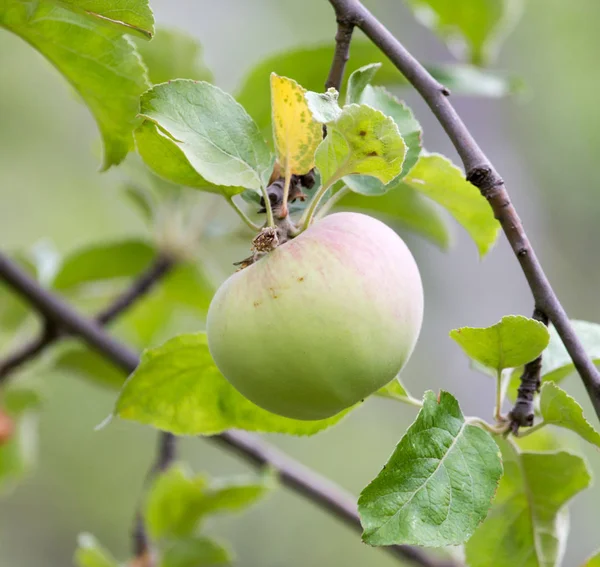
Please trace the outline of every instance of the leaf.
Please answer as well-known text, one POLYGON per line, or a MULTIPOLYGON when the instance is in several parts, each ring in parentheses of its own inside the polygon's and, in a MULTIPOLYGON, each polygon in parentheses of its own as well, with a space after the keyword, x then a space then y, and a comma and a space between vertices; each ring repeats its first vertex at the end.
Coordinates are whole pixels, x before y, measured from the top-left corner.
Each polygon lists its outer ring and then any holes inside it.
POLYGON ((538 357, 548 344, 549 334, 545 325, 538 321, 521 316, 504 316, 501 321, 490 327, 484 328, 478 328, 464 327, 450 331, 450 337, 458 343, 468 356, 487 367, 500 371, 506 368, 512 368, 520 366, 538 357))
POLYGON ((399 184, 383 195, 363 195, 351 192, 342 198, 339 203, 340 208, 364 211, 382 218, 394 227, 404 227, 426 238, 444 250, 448 249, 451 243, 451 237, 443 214, 437 205, 407 185, 399 184))
POLYGON ((306 90, 293 80, 271 73, 271 88, 273 135, 278 162, 287 179, 293 174, 302 175, 308 173, 314 166, 314 154, 322 139, 322 126, 313 119, 305 98, 306 90))
POLYGON ((382 87, 373 87, 366 84, 361 97, 361 103, 372 107, 391 117, 396 124, 407 148, 401 173, 391 182, 385 185, 378 180, 371 177, 357 176, 352 176, 345 179, 346 184, 354 191, 362 194, 371 195, 383 194, 396 187, 399 180, 405 177, 418 161, 422 149, 421 144, 422 128, 414 117, 411 110, 382 87))
MULTIPOLYGON (((324 78, 328 75, 334 52, 333 41, 326 44, 307 47, 302 47, 277 53, 265 59, 253 68, 246 76, 237 92, 236 98, 242 104, 257 123, 261 131, 265 131, 270 125, 271 115, 269 92, 269 78, 272 71, 283 76, 293 77, 296 81, 309 91, 322 91, 324 78)), ((518 88, 521 84, 501 74, 465 65, 449 65, 436 67, 428 66, 430 72, 456 95, 461 94, 498 97, 505 96, 518 88)), ((347 65, 348 73, 375 62, 381 62, 381 67, 377 74, 375 82, 382 85, 407 85, 407 81, 391 62, 382 56, 381 51, 369 41, 354 40, 352 44, 352 53, 347 65)))
POLYGON ((330 184, 348 175, 357 174, 364 174, 373 176, 386 184, 400 173, 405 154, 406 147, 395 123, 390 117, 386 117, 379 111, 364 105, 350 105, 345 107, 337 120, 328 124, 328 136, 320 143, 315 156, 316 164, 319 169, 323 184, 330 184))
POLYGON ((267 184, 273 168, 273 158, 256 125, 243 108, 228 94, 208 83, 180 79, 166 84, 157 85, 143 94, 141 101, 141 115, 156 124, 169 135, 173 142, 183 153, 194 169, 207 180, 215 185, 238 186, 258 190, 267 184))
POLYGON ((117 562, 106 549, 105 550, 91 534, 83 533, 78 536, 78 549, 76 550, 74 560, 77 567, 119 567, 117 562))
MULTIPOLYGON (((49 0, 39 0, 34 3, 26 0, 0 0, 0 24, 16 34, 29 43, 53 64, 65 77, 80 95, 96 119, 104 144, 103 170, 121 162, 132 147, 132 131, 138 122, 136 118, 139 108, 139 97, 147 87, 147 80, 144 68, 131 41, 122 35, 124 29, 109 25, 95 18, 74 12, 49 0)), ((90 0, 91 4, 104 3, 99 0, 90 0)), ((118 4, 115 0, 111 4, 118 4)))
POLYGON ((126 197, 140 215, 143 220, 150 224, 151 224, 155 216, 155 210, 156 204, 150 192, 143 188, 127 184, 123 186, 123 191, 126 197))
POLYGON ((305 98, 309 109, 314 119, 319 122, 325 124, 337 120, 343 112, 339 105, 338 100, 339 94, 334 88, 330 88, 326 93, 306 92, 305 98))
POLYGON ((424 25, 430 28, 443 38, 454 51, 458 51, 460 56, 466 53, 470 61, 478 65, 482 65, 488 62, 490 58, 494 56, 500 42, 507 30, 513 23, 520 10, 521 4, 520 0, 456 0, 450 4, 445 0, 408 0, 408 4, 413 10, 417 19, 424 25))
POLYGON ((211 538, 203 537, 196 537, 177 540, 168 547, 164 552, 160 563, 160 567, 195 567, 221 565, 227 565, 232 563, 233 559, 231 552, 220 543, 211 538))
POLYGON ((61 290, 67 290, 87 283, 111 279, 137 276, 150 265, 156 254, 152 246, 145 241, 137 240, 125 240, 125 241, 94 245, 76 251, 64 260, 53 282, 53 288, 61 290))
POLYGON ((152 11, 148 4, 148 0, 57 0, 57 3, 67 6, 76 11, 82 12, 90 16, 93 16, 103 21, 109 22, 118 26, 122 26, 121 33, 128 33, 133 32, 138 34, 146 39, 152 38, 154 31, 154 19, 152 11))
POLYGON ((425 392, 423 407, 379 475, 362 492, 358 502, 359 512, 364 530, 363 540, 370 545, 408 544, 435 547, 461 544, 467 540, 486 516, 502 473, 502 466, 497 445, 488 433, 477 427, 466 423, 457 401, 451 394, 441 391, 438 400, 433 392, 425 392))
POLYGON ((202 177, 192 166, 179 146, 169 137, 165 134, 151 121, 144 121, 134 132, 137 150, 145 164, 157 175, 161 178, 176 184, 209 192, 222 194, 226 196, 233 196, 243 191, 244 187, 227 187, 212 184, 202 177))
POLYGON ((181 465, 174 465, 156 479, 148 495, 145 510, 145 515, 150 533, 156 539, 190 537, 205 516, 222 512, 234 512, 248 508, 266 495, 274 486, 273 479, 268 476, 229 480, 223 480, 209 484, 205 477, 199 476, 194 477, 181 465))
POLYGON ((401 381, 399 377, 397 377, 385 386, 378 391, 377 394, 382 397, 386 397, 392 399, 400 399, 401 401, 405 399, 411 399, 412 397, 401 381))
POLYGON ((180 78, 213 82, 213 76, 202 60, 202 47, 196 38, 180 30, 163 28, 158 28, 156 34, 151 42, 137 42, 137 46, 143 61, 148 70, 148 76, 153 85, 180 78))
POLYGON ((570 396, 553 382, 545 382, 541 388, 540 401, 540 409, 542 417, 545 423, 555 425, 572 430, 585 440, 600 448, 600 434, 591 425, 588 420, 584 417, 582 408, 575 399, 570 396))
POLYGON ((380 63, 371 63, 373 64, 366 65, 354 71, 349 77, 348 82, 346 96, 346 104, 360 104, 362 94, 366 87, 371 83, 377 72, 381 68, 382 64, 380 63))
POLYGON ((156 539, 186 537, 192 535, 196 529, 202 514, 202 502, 204 498, 204 491, 207 481, 204 477, 192 477, 186 469, 179 465, 174 465, 157 477, 148 493, 145 508, 145 518, 151 537, 156 539))
POLYGON ((2 406, 11 416, 19 416, 26 412, 39 409, 42 404, 41 395, 36 391, 28 388, 11 386, 3 389, 2 394, 2 406))
POLYGON ((139 422, 180 435, 214 435, 231 428, 255 431, 284 433, 296 435, 312 435, 338 422, 348 412, 343 412, 325 420, 313 421, 296 420, 282 417, 263 410, 242 396, 221 374, 212 361, 204 333, 179 335, 161 346, 144 352, 139 366, 126 382, 117 402, 114 414, 122 418, 139 422))
POLYGON ((461 170, 456 167, 445 157, 437 154, 422 155, 408 175, 403 179, 403 183, 443 206, 467 231, 476 244, 480 255, 484 256, 496 241, 500 228, 498 221, 494 217, 493 212, 486 199, 482 196, 477 188, 466 180, 461 170))
POLYGON ((594 556, 590 557, 582 567, 600 567, 600 550, 599 552, 594 555, 594 556))
POLYGON ((466 544, 466 563, 471 567, 546 567, 560 565, 568 534, 568 515, 564 506, 574 496, 589 485, 591 478, 585 462, 582 458, 567 451, 547 452, 520 452, 511 444, 499 438, 498 443, 502 451, 504 474, 499 486, 494 503, 486 520, 466 544))

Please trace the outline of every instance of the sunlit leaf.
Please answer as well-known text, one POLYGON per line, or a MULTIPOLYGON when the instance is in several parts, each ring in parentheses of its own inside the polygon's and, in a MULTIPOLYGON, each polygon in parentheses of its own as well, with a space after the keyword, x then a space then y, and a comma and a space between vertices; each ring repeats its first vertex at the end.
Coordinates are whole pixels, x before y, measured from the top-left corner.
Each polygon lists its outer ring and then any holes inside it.
POLYGON ((499 43, 520 12, 521 0, 455 0, 450 3, 446 0, 408 0, 408 4, 413 10, 418 20, 441 36, 453 48, 457 48, 459 55, 466 55, 471 62, 479 65, 484 64, 494 55, 499 43))
POLYGON ((336 120, 340 117, 342 110, 338 102, 339 94, 334 88, 330 88, 327 92, 323 93, 314 92, 310 91, 306 93, 305 97, 310 111, 314 119, 319 122, 325 124, 336 120))
POLYGON ((385 115, 391 117, 396 124, 407 148, 401 173, 396 178, 386 185, 373 177, 361 176, 350 176, 343 181, 355 192, 367 195, 376 195, 383 194, 396 187, 398 182, 407 175, 417 162, 422 150, 421 142, 422 130, 420 125, 414 117, 411 110, 395 97, 381 87, 373 87, 366 84, 362 90, 360 102, 381 111, 385 115))
MULTIPOLYGON (((122 35, 124 30, 123 26, 112 26, 95 17, 73 11, 50 0, 40 0, 33 3, 26 0, 1 0, 0 5, 0 24, 24 39, 55 65, 81 96, 97 121, 104 143, 103 169, 121 163, 133 145, 132 131, 138 122, 136 118, 139 108, 139 97, 147 87, 147 80, 144 68, 132 42, 122 35)), ((99 0, 89 0, 92 5, 105 4, 99 0)))
POLYGON ((598 552, 587 560, 582 566, 583 567, 600 567, 600 552, 598 552))
POLYGON ((85 533, 78 536, 78 547, 75 553, 74 561, 77 567, 119 567, 118 563, 107 550, 102 547, 98 542, 95 537, 90 534, 85 533))
POLYGON ((584 416, 582 407, 578 404, 576 400, 570 396, 563 390, 553 382, 545 382, 541 388, 540 401, 540 412, 545 423, 555 425, 572 430, 585 440, 599 447, 600 447, 600 434, 595 430, 584 416))
POLYGON ((504 475, 501 481, 492 507, 485 521, 466 544, 466 556, 469 567, 544 567, 560 565, 564 553, 569 526, 565 504, 590 484, 590 474, 583 458, 566 451, 548 452, 520 452, 511 444, 499 438, 498 443, 501 449, 504 467, 504 475))
POLYGON ((181 149, 168 135, 164 133, 151 121, 144 121, 134 132, 137 150, 145 164, 159 177, 175 184, 198 189, 209 192, 232 196, 244 191, 244 187, 235 187, 215 185, 207 181, 194 169, 181 149))
POLYGON ((314 155, 317 147, 322 139, 322 126, 312 118, 305 97, 306 90, 293 80, 285 77, 281 77, 273 73, 271 77, 271 89, 273 136, 277 159, 284 175, 288 178, 293 174, 302 175, 309 172, 314 166, 314 155))
POLYGON ((483 197, 475 186, 465 180, 464 175, 461 170, 456 167, 444 156, 434 154, 421 156, 416 164, 403 180, 404 184, 419 192, 443 206, 467 231, 476 244, 481 256, 485 255, 496 241, 500 227, 487 200, 483 197))
POLYGON ((376 395, 382 397, 398 401, 415 405, 419 403, 408 391, 401 381, 399 377, 398 377, 376 392, 376 395))
POLYGON ((154 37, 151 42, 140 42, 136 45, 148 70, 149 79, 154 85, 178 78, 208 81, 212 83, 213 78, 211 73, 202 60, 202 47, 196 38, 178 29, 158 28, 154 37))
POLYGON ((97 18, 105 22, 109 22, 118 26, 122 26, 121 33, 136 33, 147 39, 151 38, 154 32, 154 19, 152 11, 147 0, 55 0, 55 2, 69 7, 72 9, 97 18))
POLYGON ((176 540, 168 545, 162 555, 160 563, 160 567, 197 567, 223 565, 227 565, 232 563, 233 559, 231 552, 220 543, 211 538, 203 537, 195 537, 176 540))
POLYGON ((440 392, 439 399, 430 391, 425 394, 422 409, 379 474, 362 492, 358 503, 361 520, 364 529, 363 540, 372 545, 408 544, 435 547, 461 544, 467 540, 486 516, 502 473, 502 466, 497 445, 489 434, 476 426, 467 424, 455 398, 447 392, 440 392))
POLYGON ((208 181, 216 185, 237 186, 258 190, 268 182, 273 166, 273 158, 256 125, 243 108, 227 93, 208 83, 181 79, 158 85, 145 92, 141 100, 141 115, 159 126, 182 152, 195 170, 208 181))
POLYGON ((363 195, 351 192, 342 198, 339 203, 340 208, 363 211, 380 218, 395 228, 405 228, 418 234, 431 241, 443 250, 449 249, 451 237, 446 220, 439 206, 434 203, 407 185, 399 183, 383 195, 363 195))
POLYGON ((357 174, 371 175, 386 184, 400 173, 406 150, 405 145, 394 121, 373 108, 363 105, 350 105, 345 107, 337 120, 327 124, 328 135, 321 143, 315 156, 323 184, 329 184, 348 175, 357 174))
POLYGON ((521 316, 506 316, 493 326, 485 328, 478 328, 464 327, 450 331, 450 337, 458 343, 469 357, 489 368, 499 371, 520 366, 536 358, 547 346, 549 339, 549 334, 545 325, 539 321, 521 316))
POLYGON ((116 404, 115 415, 125 419, 137 421, 163 430, 182 435, 211 435, 233 428, 255 431, 285 433, 295 435, 311 435, 335 424, 346 414, 348 410, 325 420, 313 421, 296 420, 275 415, 255 405, 240 394, 221 374, 215 365, 209 353, 205 333, 177 336, 157 348, 145 351, 139 366, 126 382, 116 404))

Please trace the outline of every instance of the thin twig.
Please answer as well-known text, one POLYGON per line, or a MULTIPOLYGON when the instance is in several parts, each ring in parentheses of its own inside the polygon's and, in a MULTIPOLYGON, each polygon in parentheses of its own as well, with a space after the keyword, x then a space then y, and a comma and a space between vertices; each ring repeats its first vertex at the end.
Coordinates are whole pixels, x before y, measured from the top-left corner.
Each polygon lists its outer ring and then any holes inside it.
MULTIPOLYGON (((133 372, 139 363, 138 354, 110 336, 96 323, 84 317, 62 299, 40 285, 9 258, 0 251, 0 277, 50 321, 63 326, 118 367, 129 373, 133 372)), ((336 517, 343 519, 357 530, 361 531, 354 498, 347 495, 331 482, 321 477, 300 463, 288 457, 251 435, 238 431, 229 431, 221 435, 206 438, 222 445, 226 444, 252 463, 272 465, 281 472, 285 485, 308 498, 336 517)), ((395 556, 423 567, 458 567, 453 561, 442 562, 411 546, 391 546, 384 549, 395 556)))
MULTIPOLYGON (((510 420, 510 428, 513 434, 517 434, 520 427, 529 427, 533 426, 534 418, 534 394, 540 390, 541 382, 542 353, 537 358, 525 365, 523 372, 520 378, 520 385, 518 389, 518 395, 514 405, 508 416, 510 420)), ((533 318, 547 326, 548 324, 548 319, 544 313, 536 308, 533 313, 533 318)))
POLYGON ((467 180, 477 187, 490 204, 496 217, 500 223, 527 280, 537 307, 546 314, 555 327, 573 362, 585 386, 598 417, 600 418, 600 374, 586 353, 565 311, 553 290, 529 241, 517 212, 511 202, 504 183, 461 119, 448 98, 450 94, 449 90, 433 78, 427 70, 417 61, 378 19, 357 0, 328 0, 334 9, 338 20, 343 19, 359 28, 377 45, 421 95, 448 135, 461 158, 465 168, 467 180))
POLYGON ((350 20, 342 16, 338 15, 337 24, 337 32, 335 38, 336 43, 334 55, 331 68, 325 86, 326 90, 330 88, 335 88, 340 93, 346 65, 349 58, 350 46, 354 27, 354 23, 350 20))
MULTIPOLYGON (((120 295, 106 308, 98 313, 94 318, 95 322, 99 325, 107 325, 124 312, 138 300, 148 293, 160 280, 170 272, 176 262, 169 256, 161 254, 154 261, 145 272, 144 272, 120 295)), ((0 362, 0 384, 7 380, 9 376, 21 366, 34 358, 59 339, 64 337, 70 333, 61 326, 47 321, 40 335, 30 340, 0 362)))

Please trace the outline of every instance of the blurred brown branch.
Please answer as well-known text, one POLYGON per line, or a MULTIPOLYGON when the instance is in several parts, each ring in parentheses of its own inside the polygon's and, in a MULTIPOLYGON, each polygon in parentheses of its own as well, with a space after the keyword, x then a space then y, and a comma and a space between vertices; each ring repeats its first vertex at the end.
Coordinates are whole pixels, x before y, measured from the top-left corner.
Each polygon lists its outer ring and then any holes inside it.
POLYGON ((510 199, 503 181, 475 140, 449 100, 450 91, 437 81, 431 75, 375 16, 358 0, 328 0, 334 9, 337 21, 358 27, 371 39, 416 89, 443 127, 457 151, 464 165, 467 180, 477 187, 490 204, 524 273, 532 293, 536 309, 547 316, 556 329, 570 356, 584 384, 599 419, 600 415, 600 374, 586 353, 584 348, 577 336, 564 309, 552 288, 547 278, 523 227, 522 223, 510 199))

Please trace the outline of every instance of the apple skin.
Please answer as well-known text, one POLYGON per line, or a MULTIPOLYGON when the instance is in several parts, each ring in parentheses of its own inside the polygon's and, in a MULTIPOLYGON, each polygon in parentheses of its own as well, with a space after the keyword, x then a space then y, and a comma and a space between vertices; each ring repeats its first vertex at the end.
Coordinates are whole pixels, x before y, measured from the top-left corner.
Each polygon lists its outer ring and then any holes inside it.
POLYGON ((315 420, 327 418, 357 403, 391 381, 403 367, 412 353, 420 331, 423 314, 423 291, 419 271, 413 256, 401 238, 385 224, 369 216, 356 213, 336 213, 322 219, 295 238, 283 244, 254 264, 232 275, 217 291, 210 306, 207 319, 208 346, 216 365, 229 382, 248 399, 266 410, 286 417, 304 420, 315 420))

